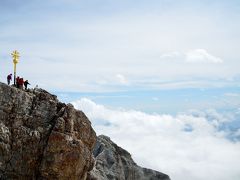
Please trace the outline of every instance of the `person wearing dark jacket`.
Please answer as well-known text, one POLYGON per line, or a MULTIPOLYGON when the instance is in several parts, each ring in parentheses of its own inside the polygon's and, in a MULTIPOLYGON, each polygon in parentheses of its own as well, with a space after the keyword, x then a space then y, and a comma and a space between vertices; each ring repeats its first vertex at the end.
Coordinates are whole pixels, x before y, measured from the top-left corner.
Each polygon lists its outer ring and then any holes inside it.
POLYGON ((18 76, 17 75, 16 82, 16 87, 19 88, 19 81, 20 77, 18 76))
POLYGON ((28 82, 28 80, 27 80, 25 81, 24 82, 25 90, 27 90, 27 86, 31 84, 28 82))
POLYGON ((12 81, 12 74, 9 74, 7 77, 7 82, 9 86, 10 84, 11 79, 12 81))

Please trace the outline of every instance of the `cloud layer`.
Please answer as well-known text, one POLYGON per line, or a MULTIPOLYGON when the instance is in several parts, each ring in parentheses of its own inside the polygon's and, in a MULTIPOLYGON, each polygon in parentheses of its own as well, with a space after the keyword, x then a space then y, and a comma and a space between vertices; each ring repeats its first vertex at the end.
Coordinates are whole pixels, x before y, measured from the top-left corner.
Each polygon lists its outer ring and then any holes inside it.
POLYGON ((214 111, 210 111, 205 113, 197 113, 181 114, 174 116, 163 114, 148 114, 139 111, 119 109, 112 109, 95 103, 88 99, 84 98, 73 103, 75 107, 85 112, 92 122, 94 127, 98 134, 104 134, 109 136, 117 143, 131 153, 138 164, 164 172, 170 175, 172 179, 181 180, 191 179, 198 180, 212 179, 223 180, 238 180, 240 176, 240 170, 239 166, 240 160, 240 143, 227 140, 228 132, 223 130, 219 129, 222 123, 228 121, 226 118, 218 114, 214 111))

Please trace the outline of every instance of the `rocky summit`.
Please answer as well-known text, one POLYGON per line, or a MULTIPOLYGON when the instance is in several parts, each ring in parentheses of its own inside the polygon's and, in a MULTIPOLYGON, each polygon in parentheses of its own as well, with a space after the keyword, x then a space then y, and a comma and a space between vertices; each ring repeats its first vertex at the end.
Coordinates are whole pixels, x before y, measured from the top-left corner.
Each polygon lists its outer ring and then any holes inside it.
POLYGON ((139 167, 132 159, 129 153, 115 144, 107 137, 102 135, 97 138, 89 120, 82 111, 77 110, 70 104, 65 104, 58 101, 57 97, 42 89, 37 88, 24 91, 8 85, 0 83, 0 180, 18 180, 50 180, 54 179, 65 180, 153 180, 169 180, 168 176, 162 173, 148 169, 139 167))
POLYGON ((28 90, 28 92, 0 83, 0 179, 69 179, 73 180, 78 179, 86 179, 87 173, 92 169, 94 162, 92 155, 92 151, 96 140, 96 135, 89 121, 83 112, 75 110, 71 104, 66 105, 58 101, 56 97, 41 89, 28 90))
POLYGON ((88 178, 88 179, 93 180, 170 180, 169 176, 160 172, 149 169, 143 168, 139 166, 135 163, 131 157, 130 153, 120 147, 110 140, 110 138, 106 136, 102 135, 101 135, 97 137, 97 142, 94 149, 93 153, 95 158, 95 165, 88 178))

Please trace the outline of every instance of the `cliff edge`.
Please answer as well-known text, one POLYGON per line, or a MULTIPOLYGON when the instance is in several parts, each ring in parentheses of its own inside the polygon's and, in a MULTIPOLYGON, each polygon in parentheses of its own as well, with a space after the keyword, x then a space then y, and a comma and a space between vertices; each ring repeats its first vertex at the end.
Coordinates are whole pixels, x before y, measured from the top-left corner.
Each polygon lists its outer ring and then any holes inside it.
POLYGON ((41 89, 28 90, 28 92, 0 83, 0 179, 69 179, 73 180, 82 179, 86 179, 87 173, 93 168, 94 162, 92 155, 92 151, 96 141, 96 135, 91 126, 90 122, 83 112, 74 109, 71 104, 66 105, 58 101, 57 97, 41 89))

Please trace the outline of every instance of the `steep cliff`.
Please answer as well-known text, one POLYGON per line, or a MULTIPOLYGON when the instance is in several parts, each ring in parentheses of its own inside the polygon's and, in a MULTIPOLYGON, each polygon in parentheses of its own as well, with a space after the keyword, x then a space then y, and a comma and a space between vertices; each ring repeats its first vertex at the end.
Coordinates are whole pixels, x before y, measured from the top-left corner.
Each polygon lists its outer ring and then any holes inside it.
POLYGON ((58 101, 56 97, 41 89, 36 89, 26 92, 10 86, 0 83, 0 179, 72 179, 86 179, 87 172, 93 168, 94 161, 92 157, 92 151, 96 140, 96 136, 90 122, 83 112, 75 110, 71 104, 66 105, 58 101))
POLYGON ((170 180, 169 176, 160 172, 149 169, 143 168, 137 165, 133 160, 128 152, 117 145, 111 141, 109 137, 102 135, 97 137, 97 142, 94 149, 93 153, 95 158, 95 165, 92 171, 89 173, 88 178, 90 180, 170 180))

